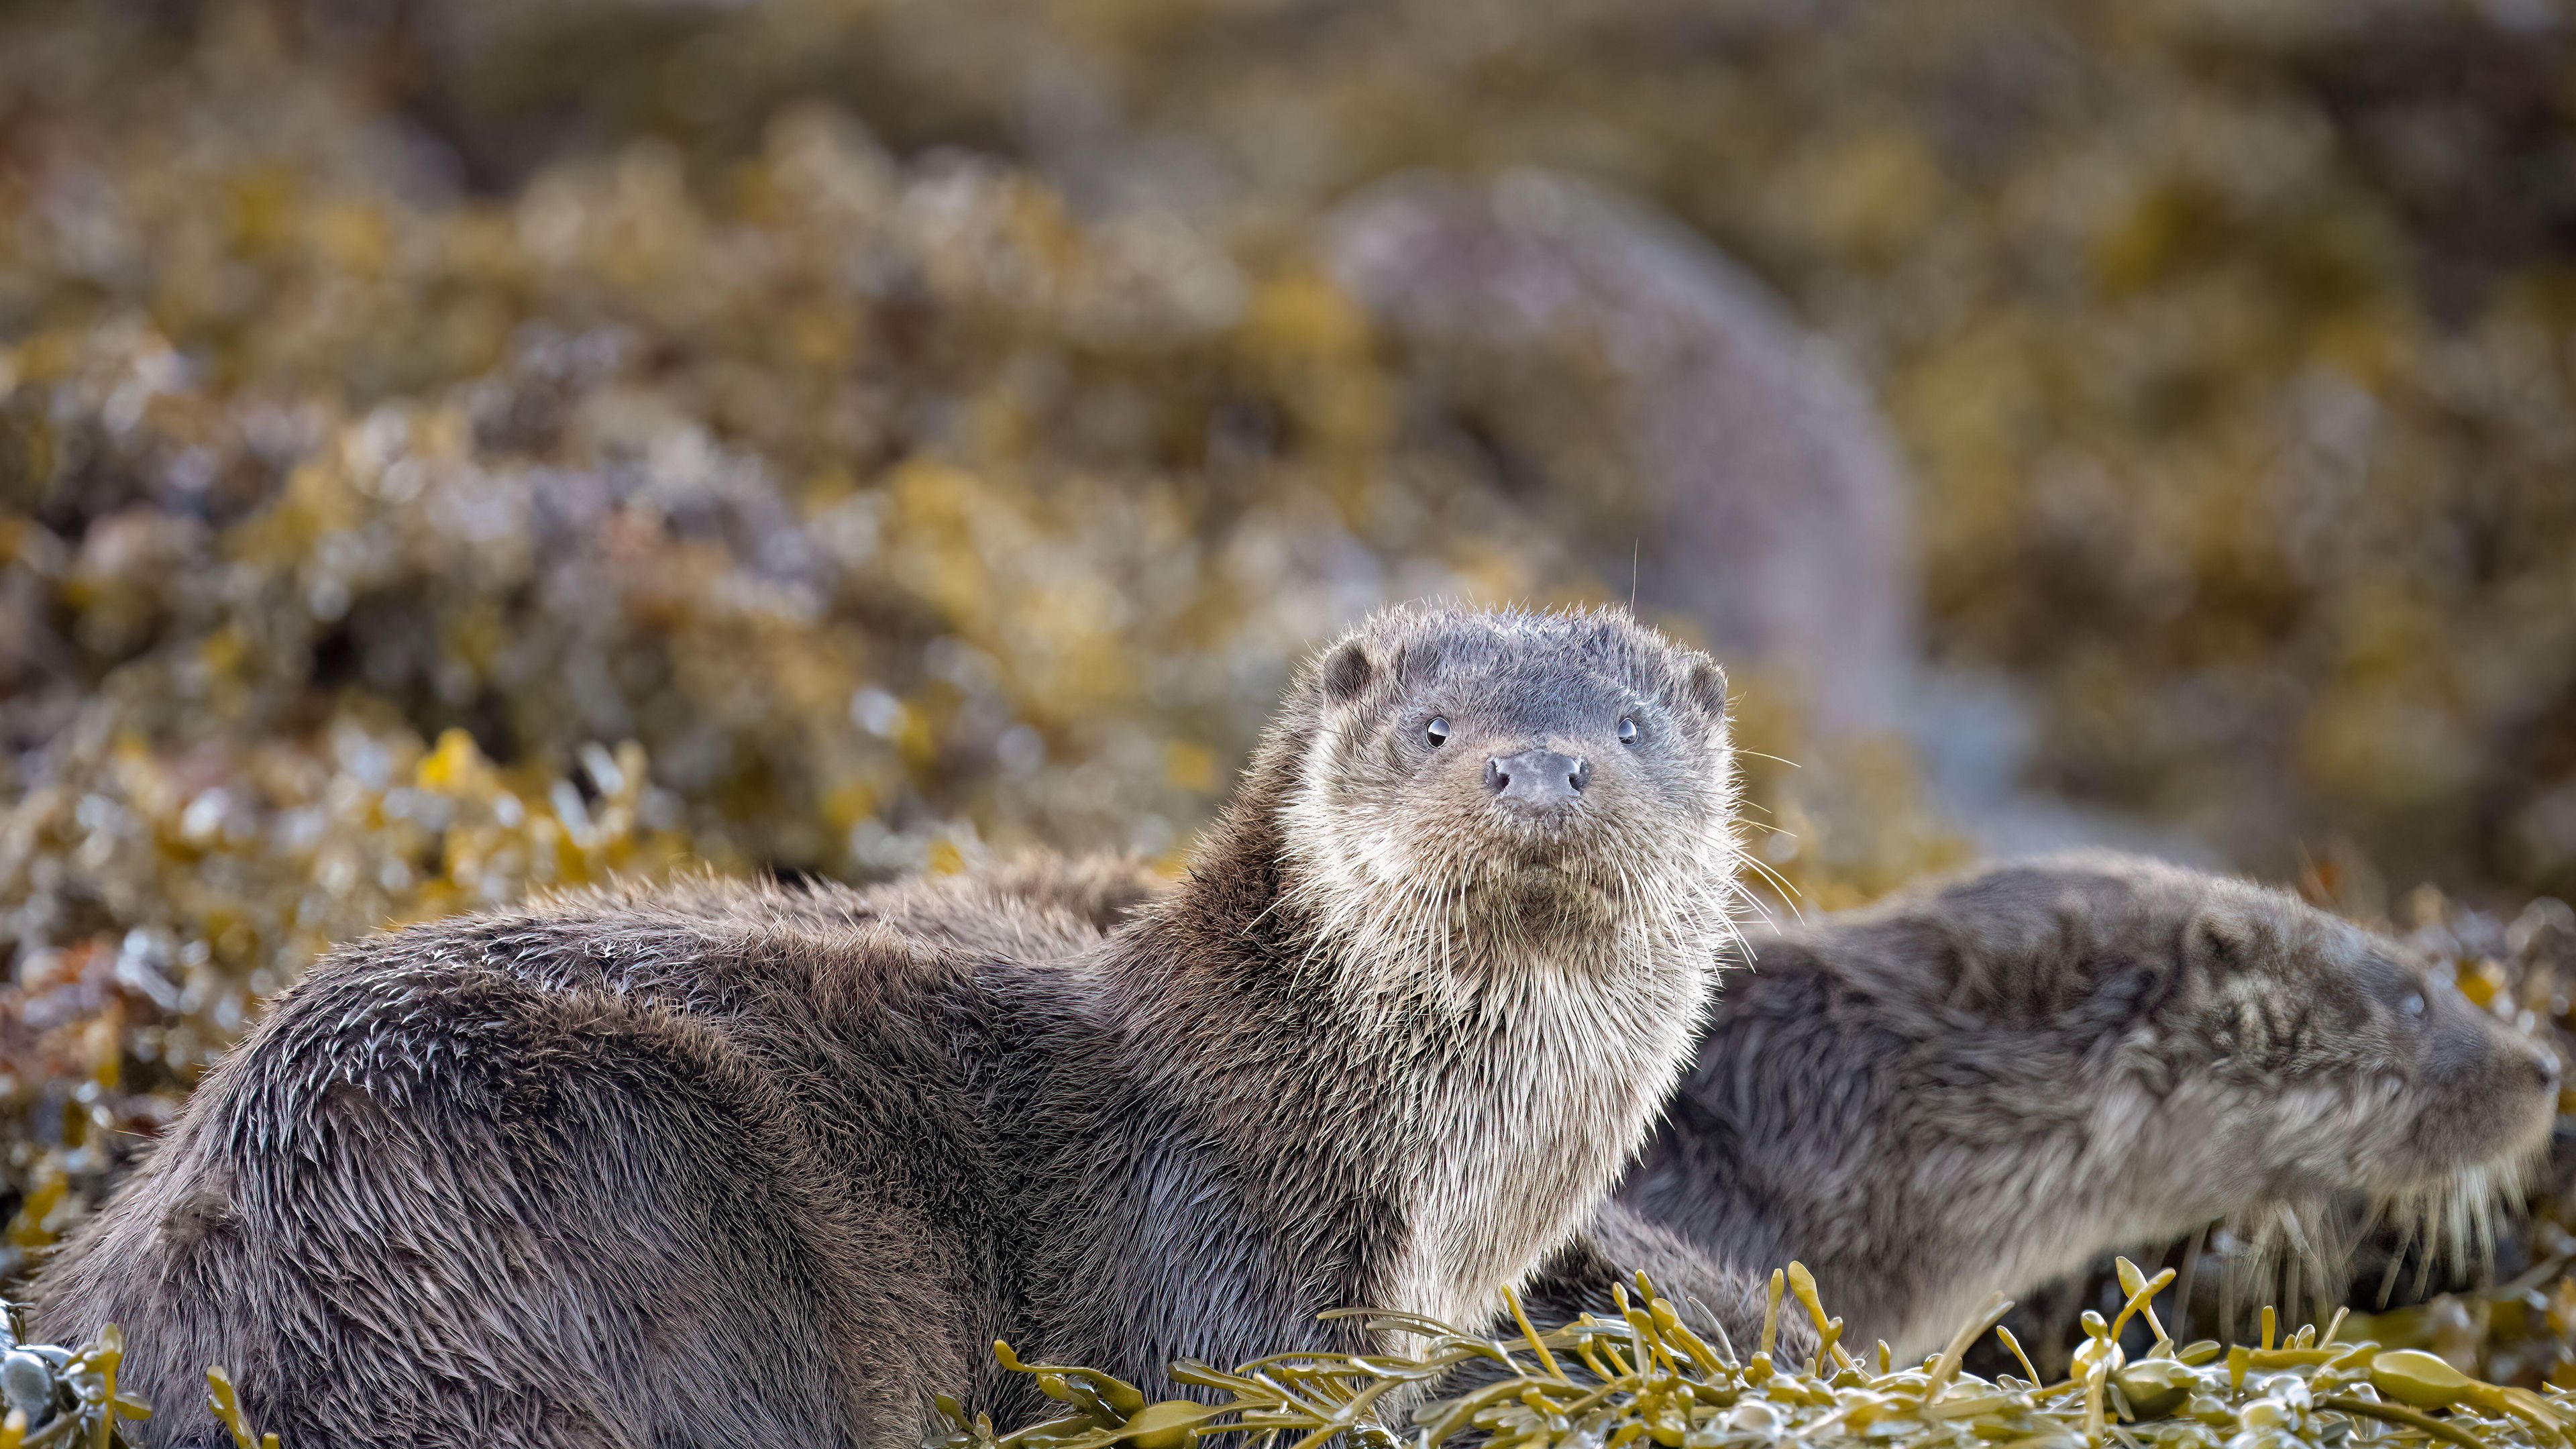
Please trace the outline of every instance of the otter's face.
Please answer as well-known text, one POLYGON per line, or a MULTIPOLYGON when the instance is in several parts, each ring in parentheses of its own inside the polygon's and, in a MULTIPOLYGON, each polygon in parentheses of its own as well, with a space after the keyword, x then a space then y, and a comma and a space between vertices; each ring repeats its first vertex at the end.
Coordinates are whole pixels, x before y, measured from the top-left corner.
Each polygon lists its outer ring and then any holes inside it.
POLYGON ((2185 959, 2205 1045, 2238 1090, 2263 1095, 2268 1109, 2244 1118, 2275 1124, 2260 1167, 2278 1176, 2281 1196, 2351 1187, 2402 1201, 2463 1190, 2461 1184, 2507 1186, 2543 1147, 2554 1115, 2560 1067, 2553 1053, 2484 1012, 2404 948, 2327 913, 2273 898, 2254 905, 2220 903, 2201 912, 2186 930, 2185 959), (2303 1110, 2282 1112, 2284 1100, 2302 1104, 2303 1110))
POLYGON ((1378 617, 1326 651, 1302 681, 1301 760, 1280 819, 1294 886, 1324 929, 1399 973, 1480 979, 1543 962, 1583 972, 1690 954, 1704 961, 1728 928, 1736 853, 1734 791, 1723 675, 1714 662, 1614 613, 1555 615, 1405 612, 1378 617))

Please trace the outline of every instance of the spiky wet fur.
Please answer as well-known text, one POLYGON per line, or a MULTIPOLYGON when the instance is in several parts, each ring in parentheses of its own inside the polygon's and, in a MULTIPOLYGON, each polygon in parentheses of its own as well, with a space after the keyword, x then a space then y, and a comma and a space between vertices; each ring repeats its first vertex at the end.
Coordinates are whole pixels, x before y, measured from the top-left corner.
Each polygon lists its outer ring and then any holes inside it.
POLYGON ((2329 1264, 2350 1240, 2334 1203, 2353 1195, 2430 1225, 2471 1251, 2492 1208, 2544 1149, 2556 1092, 2549 1053, 2470 1004, 2397 945, 2271 889, 2135 858, 2094 854, 1991 869, 1753 943, 1754 968, 1734 976, 1670 1111, 1621 1194, 1626 1204, 1736 1263, 1803 1259, 1858 1341, 1883 1336, 1905 1355, 1936 1345, 1990 1290, 2025 1291, 2114 1249, 2178 1238, 2215 1219, 2234 1220, 2261 1260, 2329 1264))
POLYGON ((2396 1244, 2377 1286, 2377 1302, 2384 1307, 2404 1276, 2410 1297, 2421 1298, 2439 1269, 2481 1280, 2493 1270, 2498 1228, 2505 1217, 2523 1209, 2526 1189, 2545 1154, 2545 1144, 2507 1159, 2464 1166, 2446 1177, 2401 1190, 2316 1193, 2252 1203, 2215 1225, 2235 1247, 2212 1263, 2217 1309, 2212 1331, 2244 1333, 2254 1311, 2267 1304, 2324 1319, 2344 1297, 2361 1244, 2384 1234, 2396 1244))
MULTIPOLYGON (((231 1368, 249 1418, 295 1444, 913 1444, 940 1389, 1013 1424, 1042 1410, 1027 1381, 995 1370, 992 1339, 1154 1385, 1177 1354, 1230 1362, 1296 1345, 1362 1347, 1319 1309, 1367 1304, 1481 1319, 1508 1281, 1574 1298, 1677 1244, 1613 1214, 1608 1243, 1584 1232, 1684 1059, 1728 929, 1719 887, 1736 847, 1722 675, 1618 614, 1492 615, 1412 610, 1371 620, 1304 672, 1183 882, 1139 904, 1112 873, 1063 897, 978 879, 860 892, 719 885, 583 896, 371 938, 334 954, 207 1077, 159 1151, 38 1281, 40 1331, 73 1342, 111 1319, 127 1329, 126 1384, 163 1405, 146 1443, 218 1443, 213 1420, 192 1412, 209 1362, 231 1368), (1455 716, 1461 746, 1608 745, 1608 701, 1646 721, 1650 748, 1605 760, 1579 821, 1560 837, 1479 815, 1466 756, 1408 756, 1424 708, 1455 716), (1443 828, 1391 839, 1383 791, 1402 790, 1443 828), (1318 879, 1368 890, 1355 907, 1318 879), (1093 921, 1134 908, 1105 939, 1093 921)), ((1749 1286, 1712 1275, 1686 1287, 1742 1313, 1749 1286)))

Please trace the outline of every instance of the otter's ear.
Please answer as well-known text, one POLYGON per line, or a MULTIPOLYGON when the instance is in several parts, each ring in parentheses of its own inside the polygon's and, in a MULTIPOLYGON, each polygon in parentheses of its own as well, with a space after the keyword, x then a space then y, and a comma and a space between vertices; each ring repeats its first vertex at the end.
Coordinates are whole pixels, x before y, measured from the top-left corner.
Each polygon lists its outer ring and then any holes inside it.
POLYGON ((1728 681, 1722 668, 1713 660, 1702 656, 1692 662, 1686 684, 1686 691, 1690 699, 1714 719, 1724 719, 1728 708, 1728 681))
POLYGON ((2220 907, 2197 911, 2186 928, 2184 944, 2186 962, 2221 975, 2253 965, 2263 942, 2256 924, 2240 912, 2220 907))
POLYGON ((2124 1032, 2147 1023, 2160 1014, 2180 988, 2172 962, 2149 959, 2106 963, 2094 980, 2092 994, 2085 1011, 2107 1032, 2124 1032))
POLYGON ((1357 697, 1373 677, 1375 668, 1362 644, 1355 640, 1336 648, 1319 669, 1319 679, 1327 702, 1336 706, 1347 704, 1357 697))

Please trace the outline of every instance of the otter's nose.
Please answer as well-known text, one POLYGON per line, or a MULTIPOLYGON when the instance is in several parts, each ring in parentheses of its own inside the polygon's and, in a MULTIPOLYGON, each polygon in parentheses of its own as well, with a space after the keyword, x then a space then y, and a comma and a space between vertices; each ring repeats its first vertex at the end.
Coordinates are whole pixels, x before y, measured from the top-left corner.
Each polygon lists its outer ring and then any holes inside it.
POLYGON ((1503 800, 1529 807, 1559 806, 1571 802, 1588 785, 1591 770, 1587 760, 1542 748, 1489 759, 1483 775, 1486 788, 1503 800))

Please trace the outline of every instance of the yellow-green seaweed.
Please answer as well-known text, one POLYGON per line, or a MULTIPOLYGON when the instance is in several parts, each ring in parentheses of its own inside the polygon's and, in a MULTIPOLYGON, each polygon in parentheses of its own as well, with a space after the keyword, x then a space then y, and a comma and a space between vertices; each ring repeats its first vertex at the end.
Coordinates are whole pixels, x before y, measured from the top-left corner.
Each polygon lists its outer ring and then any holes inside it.
POLYGON ((1691 1331, 1681 1310, 1638 1274, 1636 1298, 1618 1290, 1615 1312, 1536 1332, 1515 1296, 1503 1295, 1512 1336, 1498 1337, 1404 1313, 1346 1309, 1327 1318, 1359 1317, 1374 1340, 1418 1342, 1413 1351, 1281 1353, 1226 1371, 1187 1359, 1173 1364, 1170 1378, 1204 1397, 1149 1402, 1137 1387, 1080 1367, 1022 1363, 1005 1342, 994 1346, 1003 1367, 1032 1376, 1069 1413, 1005 1433, 942 1396, 943 1424, 924 1449, 1183 1449, 1210 1435, 1246 1435, 1246 1449, 1315 1449, 1340 1436, 1369 1449, 1431 1449, 1470 1438, 1496 1449, 1622 1449, 1644 1439, 1663 1449, 1719 1449, 1790 1442, 1909 1449, 2120 1445, 2120 1449, 2286 1449, 2301 1445, 2440 1441, 2470 1449, 2566 1449, 2576 1431, 2576 1395, 2487 1384, 2420 1350, 2335 1341, 2344 1315, 2280 1339, 2268 1312, 2263 1346, 2176 1345, 2152 1307, 2176 1274, 2147 1275, 2123 1257, 2117 1269, 2130 1294, 2116 1316, 2084 1315, 2087 1336, 2064 1380, 1977 1376, 1961 1367, 1970 1346, 1992 1330, 2030 1371, 2000 1320, 2012 1305, 1998 1293, 1942 1349, 1919 1364, 1870 1370, 1833 1347, 1836 1329, 1802 1264, 1775 1274, 1760 1349, 1742 1361, 1691 1331), (1815 1324, 1820 1349, 1802 1366, 1774 1360, 1783 1290, 1815 1324), (2153 1342, 2130 1360, 2120 1337, 2133 1318, 2147 1325, 2153 1342))

